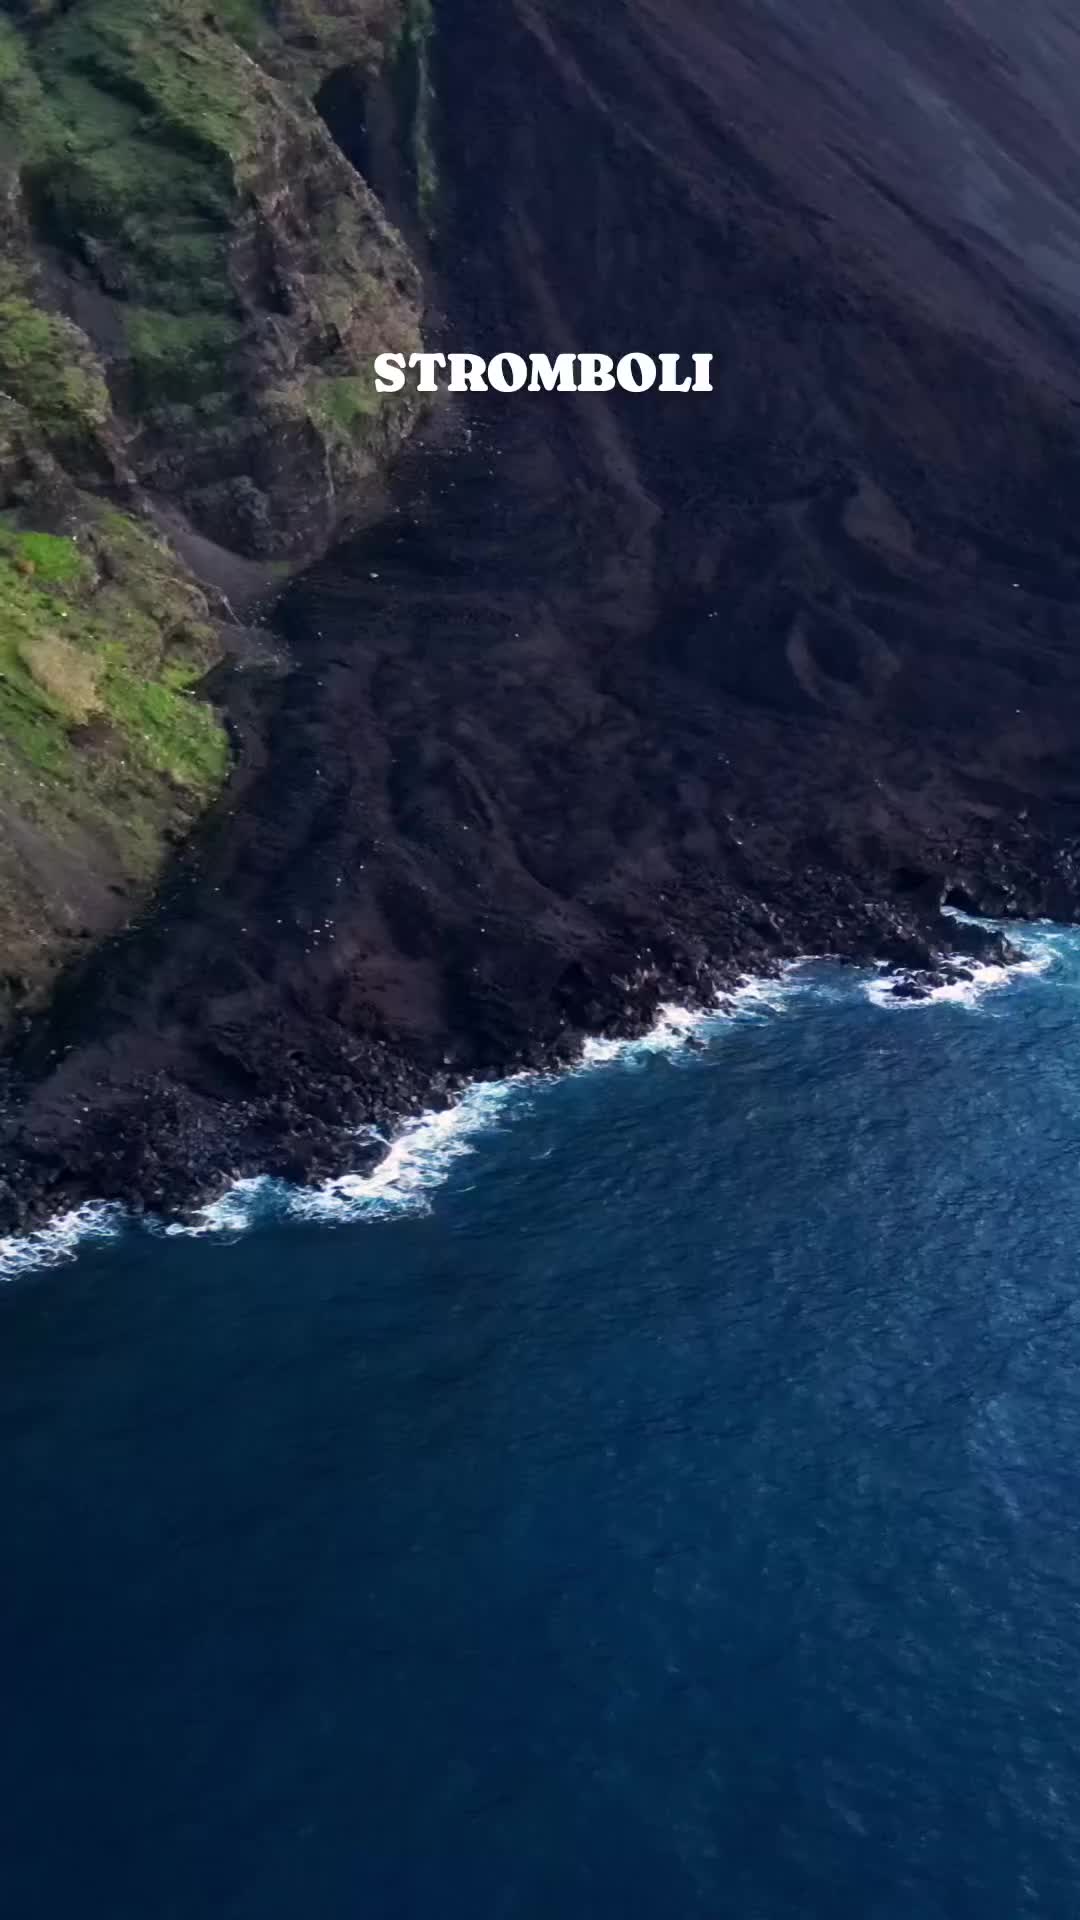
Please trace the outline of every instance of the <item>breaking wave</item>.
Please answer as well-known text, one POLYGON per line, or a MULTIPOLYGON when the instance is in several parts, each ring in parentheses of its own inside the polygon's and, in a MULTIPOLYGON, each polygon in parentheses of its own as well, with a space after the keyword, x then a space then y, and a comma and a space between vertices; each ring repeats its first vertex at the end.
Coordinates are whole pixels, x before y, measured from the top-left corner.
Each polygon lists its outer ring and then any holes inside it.
POLYGON ((91 1242, 115 1239, 124 1228, 123 1210, 100 1203, 87 1203, 79 1208, 58 1216, 39 1229, 25 1236, 0 1237, 0 1282, 10 1281, 31 1270, 56 1266, 70 1260, 80 1248, 91 1242))
MULTIPOLYGON (((235 1239, 261 1224, 296 1222, 343 1225, 429 1209, 432 1194, 441 1187, 458 1161, 475 1151, 477 1139, 507 1118, 520 1114, 544 1075, 524 1073, 505 1080, 473 1085, 445 1110, 425 1112, 404 1124, 386 1141, 369 1131, 362 1137, 386 1146, 382 1159, 370 1172, 343 1175, 313 1188, 298 1188, 265 1175, 237 1180, 221 1198, 202 1207, 183 1223, 131 1218, 115 1205, 87 1204, 25 1237, 0 1238, 0 1282, 71 1260, 86 1245, 115 1239, 124 1231, 139 1230, 167 1238, 235 1239)), ((851 992, 851 976, 809 959, 788 963, 776 977, 746 978, 711 1009, 691 1010, 673 1003, 662 1005, 652 1030, 637 1039, 594 1038, 586 1041, 574 1072, 586 1072, 620 1063, 631 1066, 653 1055, 701 1047, 735 1020, 774 1018, 807 993, 831 998, 851 992)), ((991 993, 1022 976, 1042 973, 1054 962, 1060 941, 1069 934, 1048 924, 1030 944, 1029 957, 1016 967, 973 966, 968 980, 950 982, 915 1000, 896 997, 893 976, 862 979, 863 992, 875 1005, 893 1011, 946 1003, 975 1008, 991 993)))
POLYGON ((1020 978, 1038 976, 1054 965, 1059 948, 1048 932, 1044 937, 1027 941, 1025 960, 1008 967, 991 963, 971 963, 965 970, 970 977, 950 980, 912 997, 896 993, 896 976, 888 975, 864 982, 863 992, 874 1005, 890 1011, 910 1011, 934 1005, 951 1004, 974 1010, 980 1009, 988 996, 1018 982, 1020 978))

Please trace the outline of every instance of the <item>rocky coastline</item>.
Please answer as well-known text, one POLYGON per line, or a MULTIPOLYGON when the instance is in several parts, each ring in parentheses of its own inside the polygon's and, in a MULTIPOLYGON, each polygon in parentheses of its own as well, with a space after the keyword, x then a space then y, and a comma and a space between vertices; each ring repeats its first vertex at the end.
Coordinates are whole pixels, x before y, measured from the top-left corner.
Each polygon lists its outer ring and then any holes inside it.
MULTIPOLYGON (((376 1169, 396 1128, 419 1112, 446 1108, 476 1081, 468 1074, 368 1050, 352 1061, 349 1075, 313 1072, 284 1074, 276 1094, 253 1102, 238 1097, 219 1107, 181 1096, 170 1079, 132 1085, 132 1106, 119 1128, 105 1099, 96 1104, 94 1086, 79 1088, 59 1114, 59 1144, 51 1148, 47 1133, 6 1153, 0 1183, 0 1237, 27 1235, 85 1204, 115 1204, 129 1215, 184 1220, 221 1198, 238 1180, 265 1175, 305 1187, 376 1169)), ((516 1045, 493 1080, 517 1072, 558 1072, 574 1064, 588 1038, 638 1039, 653 1029, 659 1009, 669 1001, 703 1013, 726 1006, 748 976, 732 965, 701 968, 691 983, 679 968, 668 980, 650 967, 638 982, 589 980, 590 1007, 553 1037, 516 1045), (624 995, 620 1005, 596 1019, 596 1012, 612 984, 624 995)), ((930 929, 896 920, 892 935, 908 960, 889 963, 893 994, 906 1001, 926 1000, 938 987, 974 978, 973 964, 1015 965, 1024 951, 995 933, 954 951, 933 943, 930 929)), ((825 956, 856 964, 881 959, 870 930, 852 941, 853 952, 825 956)), ((13 1073, 0 1093, 8 1110, 21 1111, 29 1090, 13 1073)), ((760 979, 778 976, 782 964, 759 953, 753 956, 760 979)))
MULTIPOLYGON (((189 565, 225 547, 263 565, 279 509, 315 558, 244 623, 257 638, 207 683, 232 738, 233 770, 143 889, 65 949, 55 987, 11 1012, 0 1118, 0 1232, 20 1232, 86 1199, 181 1213, 249 1173, 313 1182, 358 1168, 358 1129, 387 1127, 477 1079, 566 1063, 589 1034, 641 1034, 665 1000, 706 1007, 737 981, 807 952, 892 966, 900 994, 921 994, 970 961, 1015 959, 1008 941, 941 914, 943 903, 997 920, 1080 919, 1080 358, 1069 261, 1080 267, 1080 207, 1059 210, 1073 159, 1069 64, 1050 60, 1051 13, 943 37, 920 5, 885 49, 867 9, 861 35, 822 36, 799 8, 735 5, 706 26, 695 6, 616 0, 587 20, 551 0, 511 0, 494 25, 485 0, 442 0, 433 24, 409 15, 392 86, 380 61, 318 70, 320 167, 349 169, 404 331, 419 324, 418 284, 387 211, 425 264, 426 341, 476 349, 715 351, 713 396, 492 395, 364 447, 352 494, 339 455, 334 510, 307 527, 308 480, 273 451, 314 442, 266 427, 261 508, 238 470, 226 501, 206 492, 212 456, 139 425, 124 445, 190 526, 189 565), (944 165, 930 93, 951 101, 960 154, 1014 184, 1012 224, 944 165), (1053 94, 1055 165, 1039 167, 1028 133, 1053 94), (1053 210, 1060 258, 1038 240, 1053 210)), ((259 382, 283 335, 259 321, 268 286, 248 278, 249 378, 259 382)), ((272 112, 295 40, 279 31, 260 111, 272 112)), ((311 309, 292 347, 330 380, 311 309)), ((383 323, 378 300, 336 352, 364 352, 383 323)), ((250 192, 277 205, 258 168, 250 192)))

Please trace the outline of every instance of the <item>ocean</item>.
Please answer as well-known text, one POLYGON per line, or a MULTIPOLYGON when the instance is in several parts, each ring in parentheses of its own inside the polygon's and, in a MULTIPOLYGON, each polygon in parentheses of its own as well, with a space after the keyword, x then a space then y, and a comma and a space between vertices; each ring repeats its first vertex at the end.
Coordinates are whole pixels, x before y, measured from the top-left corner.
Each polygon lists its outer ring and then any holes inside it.
POLYGON ((5 1507, 0 1890, 6 1920, 299 1920, 596 1920, 1007 1920, 1076 1914, 1080 1867, 1080 933, 1029 928, 1030 968, 910 1005, 890 1002, 881 978, 814 963, 743 994, 733 1015, 694 1024, 673 1013, 638 1047, 595 1046, 580 1072, 474 1091, 456 1111, 407 1128, 380 1173, 305 1197, 248 1184, 184 1235, 85 1219, 0 1252, 0 1426, 5 1507))

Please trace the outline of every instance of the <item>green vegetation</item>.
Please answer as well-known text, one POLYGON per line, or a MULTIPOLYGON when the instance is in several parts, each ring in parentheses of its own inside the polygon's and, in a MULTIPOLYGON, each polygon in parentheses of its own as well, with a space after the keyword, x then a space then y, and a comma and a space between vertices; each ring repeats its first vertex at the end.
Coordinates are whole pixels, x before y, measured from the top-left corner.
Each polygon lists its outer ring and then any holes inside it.
POLYGON ((216 0, 214 12, 223 29, 249 53, 254 54, 265 36, 267 24, 264 0, 216 0))
MULTIPOLYGON (((154 405, 169 351, 177 351, 167 382, 168 394, 197 393, 221 382, 227 348, 240 333, 240 310, 229 277, 230 231, 236 215, 239 174, 256 154, 264 115, 251 61, 235 42, 206 24, 205 12, 188 0, 159 0, 149 15, 142 0, 92 0, 58 15, 32 41, 0 19, 0 109, 39 230, 79 251, 112 295, 128 304, 137 404, 154 405)), ((35 329, 26 293, 0 307, 0 382, 37 413, 42 381, 29 392, 7 378, 6 345, 32 361, 29 378, 66 353, 75 373, 65 384, 77 410, 108 411, 99 369, 93 386, 76 330, 52 316, 40 315, 35 329)))
POLYGON ((352 376, 316 377, 309 381, 305 390, 308 411, 329 434, 353 440, 364 425, 380 412, 383 402, 374 389, 373 373, 352 376))
POLYGON ((221 786, 228 764, 227 740, 221 723, 210 707, 192 694, 192 685, 201 675, 188 661, 165 662, 160 680, 146 679, 137 672, 121 646, 108 647, 102 685, 103 709, 117 726, 130 749, 151 768, 192 792, 209 797, 221 786))
MULTIPOLYGON (((313 84, 320 63, 373 56, 373 39, 358 35, 356 22, 316 0, 227 0, 72 0, 31 29, 0 13, 0 170, 17 173, 36 234, 80 258, 114 312, 105 320, 123 408, 163 425, 163 411, 230 394, 243 383, 252 417, 288 376, 302 379, 330 354, 349 378, 359 356, 416 327, 406 259, 328 143, 316 116, 272 76, 281 66, 313 84), (319 209, 313 222, 288 196, 302 187, 319 209), (267 305, 280 324, 265 326, 267 305)), ((85 338, 67 322, 35 310, 32 284, 0 288, 0 388, 28 405, 50 435, 78 420, 99 428, 109 413, 102 370, 85 338)), ((430 0, 406 0, 397 58, 411 76, 417 192, 426 220, 435 199, 429 66, 430 0)), ((340 427, 340 411, 331 400, 329 419, 340 427)))
POLYGON ((149 408, 166 400, 191 400, 204 393, 220 391, 227 359, 242 338, 239 324, 224 315, 208 313, 178 315, 154 309, 136 307, 129 316, 126 329, 131 361, 135 404, 149 408))
MULTIPOLYGON (((230 186, 230 170, 252 157, 261 129, 259 90, 250 60, 228 35, 214 26, 214 12, 189 0, 158 0, 150 11, 143 0, 95 0, 74 6, 55 21, 38 44, 38 68, 76 151, 91 162, 130 131, 130 115, 145 116, 137 133, 148 149, 168 150, 205 169, 195 197, 208 193, 208 206, 220 205, 217 192, 230 186), (72 126, 62 108, 73 97, 89 113, 89 124, 72 126)), ((121 156, 117 174, 129 193, 140 188, 121 156)), ((177 185, 186 194, 195 183, 190 175, 177 185)), ((155 180, 163 180, 159 158, 155 166, 155 180)))
POLYGON ((127 332, 132 347, 134 404, 143 409, 222 387, 229 350, 242 334, 242 315, 229 275, 229 251, 240 177, 256 156, 264 112, 252 64, 237 44, 205 23, 206 16, 186 0, 159 0, 149 19, 142 0, 96 0, 93 6, 76 6, 44 34, 36 49, 37 66, 59 118, 70 131, 36 166, 31 189, 44 228, 78 236, 79 245, 112 293, 128 303, 127 332))
POLYGON ((206 602, 188 572, 144 524, 92 498, 89 487, 130 498, 131 482, 175 499, 208 535, 294 556, 347 507, 348 489, 403 439, 417 410, 413 395, 388 404, 376 395, 370 369, 375 352, 419 346, 420 281, 402 243, 331 140, 309 100, 336 66, 377 66, 387 19, 407 10, 397 52, 409 86, 418 197, 427 220, 435 201, 429 66, 430 0, 368 0, 355 10, 335 0, 0 0, 0 1029, 14 994, 37 993, 82 927, 83 899, 115 893, 127 912, 159 871, 167 846, 198 818, 228 771, 227 733, 198 688, 220 648, 206 602), (56 261, 68 266, 67 293, 52 299, 56 261))
POLYGON ((104 373, 85 336, 65 318, 42 310, 22 293, 4 290, 0 279, 0 390, 26 408, 50 437, 98 431, 109 417, 110 405, 104 373))
POLYGON ((24 575, 37 575, 41 584, 60 585, 85 584, 87 577, 87 560, 74 540, 46 533, 28 532, 15 533, 3 528, 0 532, 0 553, 24 575))
POLYGON ((8 163, 32 164, 57 148, 63 139, 63 130, 46 98, 25 37, 9 18, 0 15, 0 104, 5 132, 8 163))
POLYGON ((228 766, 227 740, 220 718, 193 691, 213 655, 213 633, 197 616, 205 610, 197 593, 185 584, 173 556, 142 527, 116 511, 107 511, 69 538, 0 524, 0 734, 4 764, 17 775, 33 776, 34 812, 55 823, 65 815, 105 813, 137 872, 161 853, 160 830, 179 805, 194 811, 218 790, 228 766))

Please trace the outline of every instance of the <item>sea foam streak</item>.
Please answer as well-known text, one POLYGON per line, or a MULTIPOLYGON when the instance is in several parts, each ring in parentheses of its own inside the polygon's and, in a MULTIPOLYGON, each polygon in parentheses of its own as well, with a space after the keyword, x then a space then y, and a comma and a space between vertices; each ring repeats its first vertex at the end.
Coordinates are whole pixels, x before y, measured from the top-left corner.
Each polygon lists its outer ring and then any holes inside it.
MULTIPOLYGON (((543 1076, 522 1074, 502 1081, 475 1084, 446 1110, 426 1112, 405 1123, 388 1141, 384 1157, 370 1173, 345 1175, 317 1187, 297 1188, 265 1175, 239 1179, 224 1195, 196 1210, 188 1221, 128 1220, 119 1208, 89 1205, 59 1218, 25 1238, 0 1240, 0 1281, 72 1258, 87 1240, 115 1237, 127 1224, 169 1238, 212 1238, 219 1242, 239 1237, 258 1223, 299 1221, 339 1224, 427 1210, 432 1192, 442 1185, 455 1163, 474 1151, 475 1137, 489 1130, 512 1101, 519 1111, 525 1087, 543 1076)), ((591 1040, 583 1048, 581 1068, 598 1067, 620 1058, 678 1048, 708 1024, 731 1016, 721 1012, 697 1013, 672 1005, 663 1007, 651 1032, 637 1040, 591 1040)), ((747 983, 731 1000, 750 1011, 776 1004, 781 982, 747 983)))
POLYGON ((427 1112, 402 1127, 390 1140, 385 1156, 370 1174, 343 1176, 314 1189, 290 1189, 288 1212, 295 1218, 325 1222, 378 1217, 397 1212, 428 1210, 430 1192, 442 1184, 456 1160, 473 1152, 475 1136, 491 1129, 516 1094, 519 1099, 530 1076, 517 1076, 507 1080, 477 1085, 467 1090, 452 1106, 440 1112, 427 1112))
MULTIPOLYGON (((388 1140, 384 1156, 370 1173, 342 1175, 317 1187, 297 1188, 266 1177, 237 1181, 222 1198, 199 1209, 190 1221, 157 1228, 168 1236, 231 1238, 263 1220, 298 1220, 338 1225, 429 1209, 431 1194, 442 1185, 456 1162, 475 1151, 476 1137, 488 1132, 510 1108, 520 1114, 527 1089, 543 1080, 542 1074, 524 1074, 471 1086, 447 1110, 426 1112, 402 1125, 388 1140)), ((778 979, 766 982, 746 981, 723 1006, 711 1011, 691 1011, 674 1004, 662 1005, 652 1030, 637 1039, 590 1039, 584 1044, 578 1072, 657 1053, 678 1050, 698 1034, 739 1014, 778 1010, 792 983, 778 979)))
MULTIPOLYGON (((504 1080, 473 1085, 447 1110, 420 1115, 393 1135, 379 1165, 369 1174, 343 1176, 314 1189, 277 1188, 279 1212, 290 1218, 327 1223, 345 1223, 405 1212, 427 1211, 432 1191, 442 1185, 456 1161, 474 1151, 476 1137, 489 1131, 509 1109, 520 1114, 529 1088, 538 1085, 545 1076, 525 1073, 504 1080)), ((750 982, 731 996, 731 1010, 692 1011, 674 1004, 662 1005, 652 1030, 637 1039, 590 1039, 584 1046, 578 1071, 601 1067, 620 1059, 678 1050, 700 1032, 742 1010, 767 1004, 775 1010, 786 988, 784 980, 765 983, 750 982)), ((211 1224, 236 1194, 235 1188, 218 1207, 203 1210, 211 1224)), ((276 1183, 245 1183, 261 1191, 251 1197, 266 1206, 266 1190, 276 1183)), ((228 1229, 233 1222, 227 1217, 220 1223, 228 1229)))
POLYGON ((43 1227, 24 1237, 0 1237, 0 1282, 9 1281, 32 1269, 58 1265, 72 1258, 80 1247, 89 1241, 114 1239, 122 1229, 123 1215, 121 1209, 101 1203, 87 1203, 79 1208, 57 1216, 43 1227))

